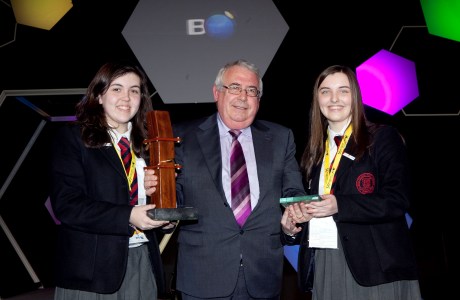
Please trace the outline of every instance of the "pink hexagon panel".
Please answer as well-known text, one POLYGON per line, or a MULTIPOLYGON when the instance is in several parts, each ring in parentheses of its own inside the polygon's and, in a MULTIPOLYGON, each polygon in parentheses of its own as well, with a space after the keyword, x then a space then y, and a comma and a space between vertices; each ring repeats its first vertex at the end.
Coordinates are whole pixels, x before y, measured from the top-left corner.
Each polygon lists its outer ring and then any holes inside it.
POLYGON ((272 1, 264 0, 254 0, 250 1, 240 0, 225 1, 207 0, 184 1, 176 0, 140 0, 122 32, 124 37, 147 74, 164 103, 200 103, 213 102, 212 85, 219 68, 227 62, 242 58, 255 63, 263 75, 274 57, 289 28, 272 1))
POLYGON ((393 115, 419 96, 419 92, 415 67, 415 63, 409 60, 385 50, 380 50, 379 52, 360 65, 356 70, 357 79, 360 85, 364 104, 365 104, 388 114, 393 115))

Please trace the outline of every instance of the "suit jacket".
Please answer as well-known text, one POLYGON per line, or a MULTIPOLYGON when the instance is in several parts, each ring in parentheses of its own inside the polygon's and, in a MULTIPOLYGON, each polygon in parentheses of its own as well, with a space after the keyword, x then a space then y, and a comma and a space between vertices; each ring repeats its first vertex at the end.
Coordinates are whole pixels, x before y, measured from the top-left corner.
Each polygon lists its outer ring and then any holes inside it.
MULTIPOLYGON (((78 126, 64 126, 58 134, 54 144, 52 162, 52 173, 51 200, 54 213, 61 222, 58 231, 56 266, 55 278, 57 286, 70 289, 75 289, 99 293, 112 293, 118 290, 122 282, 126 270, 129 239, 133 232, 133 228, 128 224, 132 207, 129 203, 129 191, 128 182, 120 158, 112 145, 99 148, 87 148, 83 143, 80 136, 80 130, 78 126)), ((149 241, 148 246, 153 269, 157 282, 159 294, 164 292, 164 280, 160 254, 155 232, 151 231, 145 231, 149 241)))
MULTIPOLYGON (((338 203, 338 213, 333 215, 348 266, 356 281, 362 286, 372 286, 399 280, 412 280, 417 279, 417 268, 408 227, 405 216, 410 204, 410 178, 404 142, 399 134, 394 128, 385 126, 379 128, 373 138, 373 145, 363 158, 358 161, 350 159, 346 155, 342 156, 340 163, 336 172, 336 180, 332 187, 338 203)), ((304 226, 303 232, 300 243, 298 265, 299 282, 303 290, 309 290, 311 286, 311 259, 314 252, 308 246, 308 226, 304 226)), ((318 194, 320 166, 314 172, 311 184, 311 194, 318 194)), ((352 148, 353 141, 351 136, 344 152, 354 156, 352 148)))
POLYGON ((283 248, 280 237, 281 227, 280 223, 282 211, 279 202, 280 198, 305 194, 298 164, 295 158, 295 146, 292 130, 270 122, 255 120, 251 128, 260 186, 260 199, 241 230, 225 197, 222 182, 222 164, 220 140, 216 114, 202 120, 173 126, 175 135, 183 139, 176 151, 176 162, 183 166, 177 178, 177 196, 179 204, 198 208, 198 221, 181 222, 178 238, 177 290, 196 297, 225 297, 232 293, 236 285, 242 254, 246 282, 250 296, 258 298, 271 298, 280 294, 283 268, 283 248))

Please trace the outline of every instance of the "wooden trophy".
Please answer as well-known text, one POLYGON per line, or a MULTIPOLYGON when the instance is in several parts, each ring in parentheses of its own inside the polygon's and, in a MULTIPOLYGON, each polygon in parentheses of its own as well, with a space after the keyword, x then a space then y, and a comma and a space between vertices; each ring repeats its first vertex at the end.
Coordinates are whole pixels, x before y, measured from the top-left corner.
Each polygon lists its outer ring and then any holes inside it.
POLYGON ((144 140, 144 144, 149 144, 150 164, 146 169, 154 169, 155 173, 158 177, 158 184, 155 191, 150 198, 150 203, 156 204, 156 208, 147 211, 147 213, 150 218, 157 220, 193 220, 197 219, 197 209, 189 207, 177 207, 176 198, 176 171, 182 167, 174 162, 174 150, 175 144, 181 141, 179 137, 174 138, 169 115, 167 111, 152 110, 147 113, 148 139, 144 140))

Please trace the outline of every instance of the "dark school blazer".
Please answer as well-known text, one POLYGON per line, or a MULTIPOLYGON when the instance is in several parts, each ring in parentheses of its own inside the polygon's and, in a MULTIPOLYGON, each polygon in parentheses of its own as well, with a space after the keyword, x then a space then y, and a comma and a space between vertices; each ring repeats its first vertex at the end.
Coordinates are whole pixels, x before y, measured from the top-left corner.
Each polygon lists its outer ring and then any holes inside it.
MULTIPOLYGON (((120 158, 112 145, 99 148, 87 148, 81 140, 79 127, 74 125, 70 126, 65 125, 58 133, 53 148, 51 174, 52 182, 50 196, 54 213, 60 221, 57 243, 55 280, 58 287, 81 290, 99 293, 113 293, 119 289, 126 271, 129 239, 133 232, 133 228, 128 224, 132 208, 129 204, 129 193, 128 182, 120 158)), ((159 294, 164 293, 165 283, 162 264, 156 235, 154 230, 144 231, 149 240, 148 245, 152 269, 156 278, 159 294)))
MULTIPOLYGON (((372 286, 400 280, 414 280, 418 278, 417 267, 405 214, 410 206, 410 179, 405 144, 398 132, 390 126, 382 126, 375 133, 371 150, 359 161, 342 156, 336 175, 336 180, 332 187, 337 198, 338 213, 332 216, 338 228, 338 236, 341 240, 346 260, 353 276, 360 285, 367 286, 372 286)), ((304 226, 302 233, 296 242, 300 244, 298 262, 298 274, 300 287, 305 291, 311 289, 312 269, 310 264, 313 252, 308 246, 308 226, 304 226)), ((311 194, 318 194, 320 168, 315 169, 311 187, 311 194)), ((344 151, 353 156, 351 144, 354 140, 350 139, 344 151)))

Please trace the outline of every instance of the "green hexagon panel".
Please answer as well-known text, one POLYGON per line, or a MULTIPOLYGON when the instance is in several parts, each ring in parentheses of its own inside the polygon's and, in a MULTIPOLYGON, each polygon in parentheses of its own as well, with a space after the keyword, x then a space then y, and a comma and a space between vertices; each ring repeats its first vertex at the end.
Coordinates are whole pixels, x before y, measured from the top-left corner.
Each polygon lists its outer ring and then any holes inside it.
POLYGON ((219 68, 230 61, 242 58, 255 63, 263 75, 273 59, 289 28, 273 2, 268 0, 236 1, 196 0, 192 1, 170 0, 140 0, 122 32, 124 37, 147 74, 164 103, 200 103, 213 102, 212 85, 219 68))
POLYGON ((426 0, 421 0, 421 5, 428 29, 430 34, 460 42, 460 0, 444 0, 440 1, 426 0))

